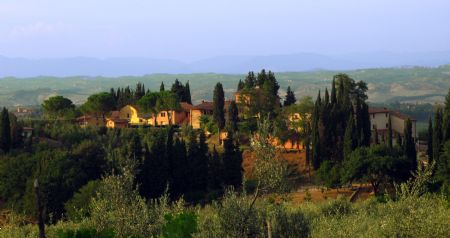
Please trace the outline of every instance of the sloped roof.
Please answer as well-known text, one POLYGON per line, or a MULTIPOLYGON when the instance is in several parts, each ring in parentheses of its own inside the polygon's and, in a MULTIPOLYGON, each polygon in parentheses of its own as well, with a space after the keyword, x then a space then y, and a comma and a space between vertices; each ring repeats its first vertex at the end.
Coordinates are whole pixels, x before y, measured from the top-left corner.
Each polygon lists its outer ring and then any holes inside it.
POLYGON ((407 120, 408 118, 412 121, 416 121, 415 119, 410 116, 409 116, 398 111, 391 110, 387 108, 371 108, 373 107, 369 108, 369 114, 384 113, 388 113, 393 116, 400 118, 404 120, 407 120))
POLYGON ((370 107, 369 110, 369 114, 380 113, 389 113, 390 111, 389 109, 385 108, 378 108, 370 107))
POLYGON ((193 107, 193 109, 202 110, 213 110, 213 102, 209 101, 202 101, 201 103, 193 107))
POLYGON ((184 111, 188 112, 192 109, 194 109, 194 106, 191 104, 185 102, 181 102, 180 105, 181 109, 184 111))

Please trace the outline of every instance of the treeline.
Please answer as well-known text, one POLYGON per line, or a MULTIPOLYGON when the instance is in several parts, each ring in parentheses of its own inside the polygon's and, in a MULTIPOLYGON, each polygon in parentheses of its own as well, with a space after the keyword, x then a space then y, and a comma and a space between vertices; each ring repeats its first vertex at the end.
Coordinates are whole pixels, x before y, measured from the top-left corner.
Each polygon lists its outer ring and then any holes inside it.
POLYGON ((449 194, 450 194, 450 88, 447 97, 446 95, 444 106, 436 109, 434 116, 434 122, 431 117, 429 119, 427 136, 428 140, 427 154, 430 162, 434 162, 436 164, 435 179, 435 189, 441 189, 449 194))
POLYGON ((72 120, 83 114, 93 114, 105 117, 110 111, 119 110, 124 106, 129 105, 141 106, 147 112, 153 112, 162 109, 177 109, 180 102, 192 103, 191 98, 189 82, 184 85, 177 78, 172 85, 171 90, 165 90, 164 83, 161 82, 160 91, 151 92, 150 90, 145 88, 145 84, 137 83, 134 89, 129 86, 115 89, 111 87, 110 92, 101 92, 89 96, 87 100, 83 105, 76 107, 70 99, 60 96, 54 96, 47 99, 42 103, 45 119, 56 120, 72 120))
POLYGON ((0 113, 0 155, 2 154, 9 153, 11 149, 20 148, 24 145, 24 139, 22 134, 23 132, 23 123, 20 122, 15 115, 11 113, 5 108, 3 108, 0 113))
POLYGON ((377 195, 381 187, 392 188, 394 183, 407 180, 417 168, 417 154, 412 133, 412 124, 409 118, 406 122, 405 130, 403 134, 403 140, 397 138, 397 144, 393 145, 393 134, 391 123, 389 123, 387 137, 382 142, 378 141, 378 136, 376 128, 372 131, 367 101, 367 84, 362 81, 357 82, 345 74, 339 74, 333 77, 330 94, 326 88, 324 97, 319 93, 315 102, 313 115, 311 139, 312 152, 311 163, 316 170, 316 175, 320 181, 328 187, 338 187, 355 182, 369 182, 377 195))
MULTIPOLYGON (((118 89, 110 88, 110 94, 113 98, 115 106, 115 109, 119 109, 127 105, 136 105, 139 100, 145 95, 151 92, 149 89, 145 90, 145 85, 141 83, 137 83, 137 84, 134 90, 128 86, 123 88, 116 88, 118 89)), ((192 104, 190 89, 189 80, 184 86, 177 78, 174 83, 173 83, 169 92, 173 93, 173 95, 177 97, 178 101, 187 103, 192 104)), ((163 92, 167 90, 165 90, 165 86, 163 82, 161 82, 160 91, 158 92, 163 92)))
POLYGON ((148 199, 159 197, 166 192, 174 199, 183 196, 189 202, 195 203, 208 201, 221 195, 224 188, 229 186, 240 187, 242 180, 242 155, 237 144, 231 139, 225 140, 223 150, 219 151, 214 148, 209 151, 204 133, 187 128, 177 132, 170 128, 123 129, 107 130, 103 128, 88 128, 82 129, 73 125, 61 123, 47 124, 34 122, 35 140, 29 150, 12 150, 8 155, 0 155, 0 199, 3 203, 1 207, 12 209, 16 212, 32 216, 35 211, 33 181, 38 178, 47 219, 51 218, 56 221, 69 211, 70 215, 83 208, 95 194, 95 181, 105 175, 121 173, 124 168, 131 168, 137 178, 137 185, 142 196, 148 199))

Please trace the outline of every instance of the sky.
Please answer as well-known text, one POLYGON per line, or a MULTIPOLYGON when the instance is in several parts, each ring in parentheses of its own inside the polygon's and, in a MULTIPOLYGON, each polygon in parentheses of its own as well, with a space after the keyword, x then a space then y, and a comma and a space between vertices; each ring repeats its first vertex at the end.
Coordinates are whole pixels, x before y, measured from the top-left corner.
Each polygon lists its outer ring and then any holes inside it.
POLYGON ((119 57, 138 57, 181 60, 186 62, 223 55, 261 55, 290 54, 307 52, 329 55, 374 52, 415 52, 450 51, 450 0, 444 0, 233 0, 57 0, 0 0, 0 55, 10 57, 41 58, 88 57, 104 58, 119 57))

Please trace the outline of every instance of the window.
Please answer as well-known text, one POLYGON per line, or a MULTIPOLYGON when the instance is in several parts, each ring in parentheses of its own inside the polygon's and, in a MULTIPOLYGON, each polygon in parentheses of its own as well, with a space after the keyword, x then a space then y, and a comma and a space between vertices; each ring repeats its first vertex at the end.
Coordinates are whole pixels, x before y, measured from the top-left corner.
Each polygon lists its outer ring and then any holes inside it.
POLYGON ((376 127, 375 123, 372 127, 374 130, 376 127))
POLYGON ((130 118, 130 114, 128 112, 127 114, 127 118, 130 118))
POLYGON ((387 122, 386 124, 386 128, 390 127, 389 126, 387 122))
POLYGON ((165 112, 161 112, 160 116, 161 114, 161 117, 165 117, 165 112))
POLYGON ((375 118, 375 114, 372 114, 372 117, 375 118))
POLYGON ((386 117, 388 117, 388 113, 386 111, 385 116, 386 117))

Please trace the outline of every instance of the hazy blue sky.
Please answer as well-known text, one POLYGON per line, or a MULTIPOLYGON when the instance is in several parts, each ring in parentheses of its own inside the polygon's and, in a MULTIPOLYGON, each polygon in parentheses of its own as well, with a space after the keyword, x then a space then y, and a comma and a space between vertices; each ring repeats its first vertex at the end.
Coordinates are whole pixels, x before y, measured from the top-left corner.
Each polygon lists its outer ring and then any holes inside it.
POLYGON ((253 55, 286 54, 305 52, 328 54, 383 51, 401 52, 434 51, 450 50, 450 0, 275 0, 271 1, 257 0, 82 0, 0 0, 0 55, 15 57, 28 57, 32 58, 85 56, 102 57, 135 57, 168 58, 188 61, 207 57, 232 54, 253 55))

